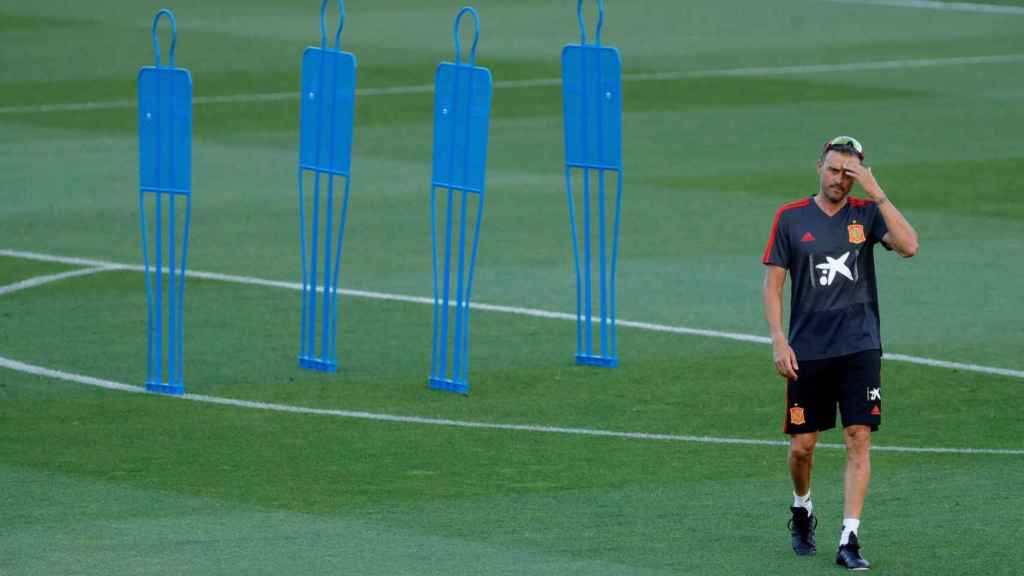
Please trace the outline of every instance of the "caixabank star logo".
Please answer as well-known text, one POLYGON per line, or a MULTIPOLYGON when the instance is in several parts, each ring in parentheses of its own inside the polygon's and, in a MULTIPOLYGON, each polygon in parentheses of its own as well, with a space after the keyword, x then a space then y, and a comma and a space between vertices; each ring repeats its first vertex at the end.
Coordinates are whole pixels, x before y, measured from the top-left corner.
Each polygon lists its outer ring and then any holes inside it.
POLYGON ((858 280, 857 262, 860 250, 852 250, 836 255, 821 255, 813 254, 809 255, 811 265, 814 272, 811 277, 811 284, 816 287, 832 287, 840 278, 855 284, 858 280))

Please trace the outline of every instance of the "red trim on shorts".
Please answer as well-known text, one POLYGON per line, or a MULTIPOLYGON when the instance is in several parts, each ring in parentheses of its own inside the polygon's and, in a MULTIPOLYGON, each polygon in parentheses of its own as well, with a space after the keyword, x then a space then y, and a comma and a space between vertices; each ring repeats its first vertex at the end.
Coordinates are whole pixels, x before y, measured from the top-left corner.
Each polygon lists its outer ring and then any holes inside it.
POLYGON ((777 231, 778 223, 783 212, 789 210, 806 206, 810 204, 811 198, 804 198, 804 199, 788 203, 780 207, 776 213, 773 223, 770 235, 762 260, 763 264, 769 264, 769 258, 771 250, 774 244, 777 231))

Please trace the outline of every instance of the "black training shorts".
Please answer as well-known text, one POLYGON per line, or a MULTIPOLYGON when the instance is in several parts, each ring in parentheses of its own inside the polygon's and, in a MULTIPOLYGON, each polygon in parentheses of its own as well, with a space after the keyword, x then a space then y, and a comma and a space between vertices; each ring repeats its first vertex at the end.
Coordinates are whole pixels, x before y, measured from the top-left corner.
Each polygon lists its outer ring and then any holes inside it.
POLYGON ((838 403, 844 428, 853 425, 869 425, 872 431, 878 430, 881 419, 881 351, 869 350, 844 356, 817 360, 799 361, 798 380, 787 380, 786 400, 785 433, 790 435, 827 430, 836 427, 836 407, 838 403))

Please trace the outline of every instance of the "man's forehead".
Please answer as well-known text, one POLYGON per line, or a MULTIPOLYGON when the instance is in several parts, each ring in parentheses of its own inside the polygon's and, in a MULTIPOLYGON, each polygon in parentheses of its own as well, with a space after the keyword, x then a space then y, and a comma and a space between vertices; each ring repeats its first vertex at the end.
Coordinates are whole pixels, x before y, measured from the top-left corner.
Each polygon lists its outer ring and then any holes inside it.
POLYGON ((831 150, 826 155, 823 161, 824 164, 830 167, 840 167, 845 163, 855 162, 859 164, 859 160, 856 155, 848 154, 843 154, 842 152, 831 150))

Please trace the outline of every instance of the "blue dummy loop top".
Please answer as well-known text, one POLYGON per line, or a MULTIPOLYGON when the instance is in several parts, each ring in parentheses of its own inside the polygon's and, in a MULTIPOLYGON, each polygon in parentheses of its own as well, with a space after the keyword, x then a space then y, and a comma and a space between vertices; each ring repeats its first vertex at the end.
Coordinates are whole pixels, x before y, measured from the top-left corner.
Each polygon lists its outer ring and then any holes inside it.
POLYGON ((340 37, 344 26, 345 14, 342 0, 338 0, 339 20, 334 36, 334 47, 330 47, 327 42, 326 13, 328 0, 323 0, 321 6, 321 46, 307 48, 303 54, 300 133, 300 168, 323 172, 348 177, 350 173, 356 80, 356 58, 352 53, 340 51, 340 37))
POLYGON ((623 167, 621 145, 622 108, 621 89, 621 59, 617 48, 600 46, 604 15, 603 0, 597 0, 599 10, 594 44, 588 44, 583 13, 583 0, 578 0, 578 18, 580 30, 580 45, 566 45, 562 53, 566 163, 574 167, 621 171, 623 167))
POLYGON ((189 195, 191 191, 191 150, 192 80, 188 70, 175 67, 176 23, 173 14, 164 8, 155 15, 152 26, 152 41, 155 54, 155 66, 141 68, 138 75, 139 99, 140 165, 140 187, 146 191, 189 195), (157 31, 158 24, 162 16, 167 16, 171 26, 171 43, 166 67, 161 62, 161 52, 157 31))
POLYGON ((489 121, 493 84, 489 69, 476 66, 476 53, 480 30, 479 16, 472 7, 463 7, 454 22, 455 63, 443 62, 438 65, 435 76, 434 151, 432 182, 435 187, 447 187, 483 194, 489 121), (467 14, 471 15, 475 26, 473 40, 466 64, 462 59, 462 49, 459 31, 461 20, 467 14))

